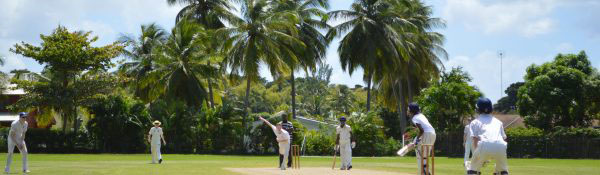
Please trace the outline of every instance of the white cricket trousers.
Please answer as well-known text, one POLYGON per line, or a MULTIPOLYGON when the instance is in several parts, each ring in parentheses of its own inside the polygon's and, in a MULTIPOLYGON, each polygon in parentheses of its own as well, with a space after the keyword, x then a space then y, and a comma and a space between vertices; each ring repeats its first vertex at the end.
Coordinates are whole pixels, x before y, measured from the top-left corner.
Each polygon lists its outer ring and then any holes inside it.
MULTIPOLYGON (((10 172, 10 166, 12 162, 12 158, 14 150, 17 144, 13 143, 12 139, 9 138, 8 141, 8 146, 7 161, 5 169, 5 172, 10 172)), ((23 142, 23 148, 19 150, 22 156, 22 160, 23 162, 22 167, 24 171, 27 170, 28 170, 28 166, 27 161, 28 163, 27 155, 28 153, 27 148, 25 142, 23 142)))
POLYGON ((154 143, 152 144, 151 145, 152 162, 152 163, 156 163, 158 160, 162 159, 161 152, 160 147, 161 149, 161 145, 160 143, 156 144, 154 143))
POLYGON ((288 158, 290 150, 290 142, 280 142, 278 143, 279 147, 279 154, 282 155, 283 155, 283 160, 280 165, 280 168, 283 170, 285 170, 287 166, 286 160, 287 161, 289 161, 288 158))
POLYGON ((340 151, 341 165, 341 169, 348 169, 352 164, 352 150, 351 146, 352 146, 350 141, 345 141, 347 142, 340 141, 340 151))
POLYGON ((469 139, 465 142, 465 143, 464 147, 465 145, 464 161, 466 162, 470 160, 471 154, 473 152, 472 147, 472 142, 474 142, 470 139, 469 139))
MULTIPOLYGON (((436 138, 436 134, 431 132, 424 132, 422 136, 421 137, 420 141, 415 150, 416 150, 417 163, 418 167, 419 168, 424 168, 427 164, 427 160, 423 160, 423 165, 421 161, 421 156, 422 156, 426 159, 428 158, 431 153, 431 150, 427 151, 428 150, 421 150, 421 145, 425 144, 426 145, 434 145, 435 143, 436 138)), ((424 171, 422 172, 425 172, 427 174, 429 173, 424 171)), ((419 172, 421 172, 420 169, 419 170, 419 172)))
POLYGON ((482 167, 484 162, 491 159, 494 159, 496 163, 495 171, 498 172, 504 171, 508 172, 507 156, 506 151, 507 147, 507 143, 503 141, 479 141, 478 146, 473 153, 473 157, 472 157, 470 165, 469 170, 477 171, 479 172, 481 167, 482 167))

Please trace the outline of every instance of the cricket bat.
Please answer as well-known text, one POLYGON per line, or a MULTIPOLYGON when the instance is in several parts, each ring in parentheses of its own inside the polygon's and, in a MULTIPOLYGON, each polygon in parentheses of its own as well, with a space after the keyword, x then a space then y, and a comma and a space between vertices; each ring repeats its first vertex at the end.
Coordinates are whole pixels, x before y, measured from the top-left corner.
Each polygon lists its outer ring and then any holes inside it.
POLYGON ((333 161, 332 170, 335 169, 335 165, 336 161, 337 150, 334 151, 333 161))
POLYGON ((408 152, 414 148, 414 144, 411 143, 411 144, 406 145, 398 151, 397 150, 397 155, 401 156, 405 156, 408 152))

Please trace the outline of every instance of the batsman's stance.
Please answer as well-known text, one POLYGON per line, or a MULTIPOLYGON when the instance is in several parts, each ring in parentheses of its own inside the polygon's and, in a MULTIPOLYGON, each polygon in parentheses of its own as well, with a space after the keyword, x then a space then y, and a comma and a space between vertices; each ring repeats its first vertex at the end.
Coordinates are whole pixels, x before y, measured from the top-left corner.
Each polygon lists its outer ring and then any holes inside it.
POLYGON ((495 171, 494 175, 508 175, 507 155, 506 151, 507 147, 506 136, 502 122, 489 114, 493 111, 491 101, 487 98, 480 98, 477 102, 477 109, 480 114, 478 118, 471 122, 470 127, 470 132, 472 135, 474 152, 468 169, 467 174, 472 175, 477 175, 484 162, 490 159, 494 159, 496 163, 495 171))
POLYGON ((10 170, 10 166, 12 161, 12 157, 15 146, 18 148, 21 153, 22 157, 23 165, 22 163, 23 169, 23 173, 29 173, 27 156, 28 154, 27 148, 25 142, 25 137, 28 126, 26 119, 28 115, 24 112, 19 113, 19 120, 12 122, 7 140, 8 146, 7 161, 5 169, 5 173, 9 174, 10 170))
MULTIPOLYGON (((263 122, 271 127, 273 131, 276 136, 276 139, 278 143, 279 147, 279 154, 283 156, 283 160, 288 160, 289 153, 290 147, 290 136, 288 132, 283 129, 281 124, 277 124, 276 126, 273 125, 268 121, 262 117, 258 118, 263 121, 263 122)), ((286 164, 282 161, 280 165, 281 170, 286 170, 286 164)))
POLYGON ((164 146, 166 144, 163 133, 161 126, 160 128, 161 122, 157 120, 153 122, 154 127, 151 128, 149 132, 148 141, 149 141, 151 145, 152 161, 153 165, 158 159, 158 163, 161 164, 163 159, 162 158, 160 150, 161 146, 161 140, 164 146))
POLYGON ((352 139, 352 134, 350 126, 346 125, 346 117, 342 117, 338 120, 340 121, 340 125, 336 127, 336 145, 335 149, 340 152, 341 163, 341 167, 340 170, 348 170, 352 169, 352 149, 356 146, 356 142, 352 139))
POLYGON ((427 166, 427 161, 422 161, 421 154, 423 155, 423 159, 426 160, 430 154, 430 150, 423 152, 421 145, 434 145, 436 139, 436 135, 435 130, 429 122, 427 118, 421 113, 419 105, 415 103, 411 103, 408 107, 408 112, 412 122, 418 130, 418 136, 416 137, 414 142, 416 146, 416 152, 418 169, 422 167, 423 171, 421 171, 427 175, 431 173, 426 171, 428 170, 427 166), (421 163, 424 162, 424 165, 421 163))

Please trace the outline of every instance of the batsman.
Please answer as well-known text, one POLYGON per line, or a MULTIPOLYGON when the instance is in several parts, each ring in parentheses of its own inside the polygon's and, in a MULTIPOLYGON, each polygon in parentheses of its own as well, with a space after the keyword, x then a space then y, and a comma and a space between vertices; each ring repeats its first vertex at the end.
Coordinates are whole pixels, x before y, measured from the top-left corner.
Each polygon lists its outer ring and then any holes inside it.
POLYGON ((341 163, 341 167, 340 170, 348 170, 352 169, 352 149, 356 146, 356 142, 352 139, 352 134, 350 126, 346 125, 346 118, 342 116, 339 120, 340 121, 340 125, 336 127, 336 145, 335 150, 340 152, 341 163))

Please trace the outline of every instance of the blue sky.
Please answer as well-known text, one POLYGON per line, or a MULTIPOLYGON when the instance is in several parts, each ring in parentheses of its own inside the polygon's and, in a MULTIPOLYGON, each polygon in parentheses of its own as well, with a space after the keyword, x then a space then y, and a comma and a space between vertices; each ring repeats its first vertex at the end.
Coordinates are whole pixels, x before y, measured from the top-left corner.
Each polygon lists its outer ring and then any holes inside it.
MULTIPOLYGON (((472 85, 477 86, 483 93, 494 101, 501 97, 500 78, 500 61, 498 51, 504 52, 503 71, 503 87, 505 88, 510 84, 522 80, 527 66, 552 60, 557 53, 575 53, 585 49, 595 68, 600 67, 600 22, 595 18, 599 15, 600 1, 590 0, 427 0, 426 3, 433 6, 434 16, 444 19, 447 23, 447 28, 437 30, 446 36, 445 48, 449 54, 449 58, 444 63, 446 68, 461 66, 473 77, 472 85)), ((89 1, 55 0, 51 1, 35 0, 0 0, 0 55, 6 57, 6 63, 0 70, 5 72, 15 69, 26 68, 33 71, 40 71, 43 67, 29 58, 23 58, 8 51, 15 43, 23 41, 28 43, 39 44, 39 34, 48 34, 60 24, 72 30, 83 30, 92 31, 101 38, 96 44, 101 45, 113 42, 122 34, 139 35, 139 25, 154 22, 169 30, 174 24, 175 15, 182 6, 168 6, 165 0, 131 0, 123 1, 117 0, 89 1)), ((333 66, 332 83, 353 85, 358 84, 364 85, 361 72, 357 71, 351 76, 341 70, 336 51, 338 44, 336 39, 330 47, 327 56, 327 63, 333 66)), ((330 0, 331 10, 346 9, 351 5, 352 0, 330 0)), ((269 78, 268 70, 262 69, 262 75, 269 78)), ((305 73, 297 72, 300 76, 305 73)))

